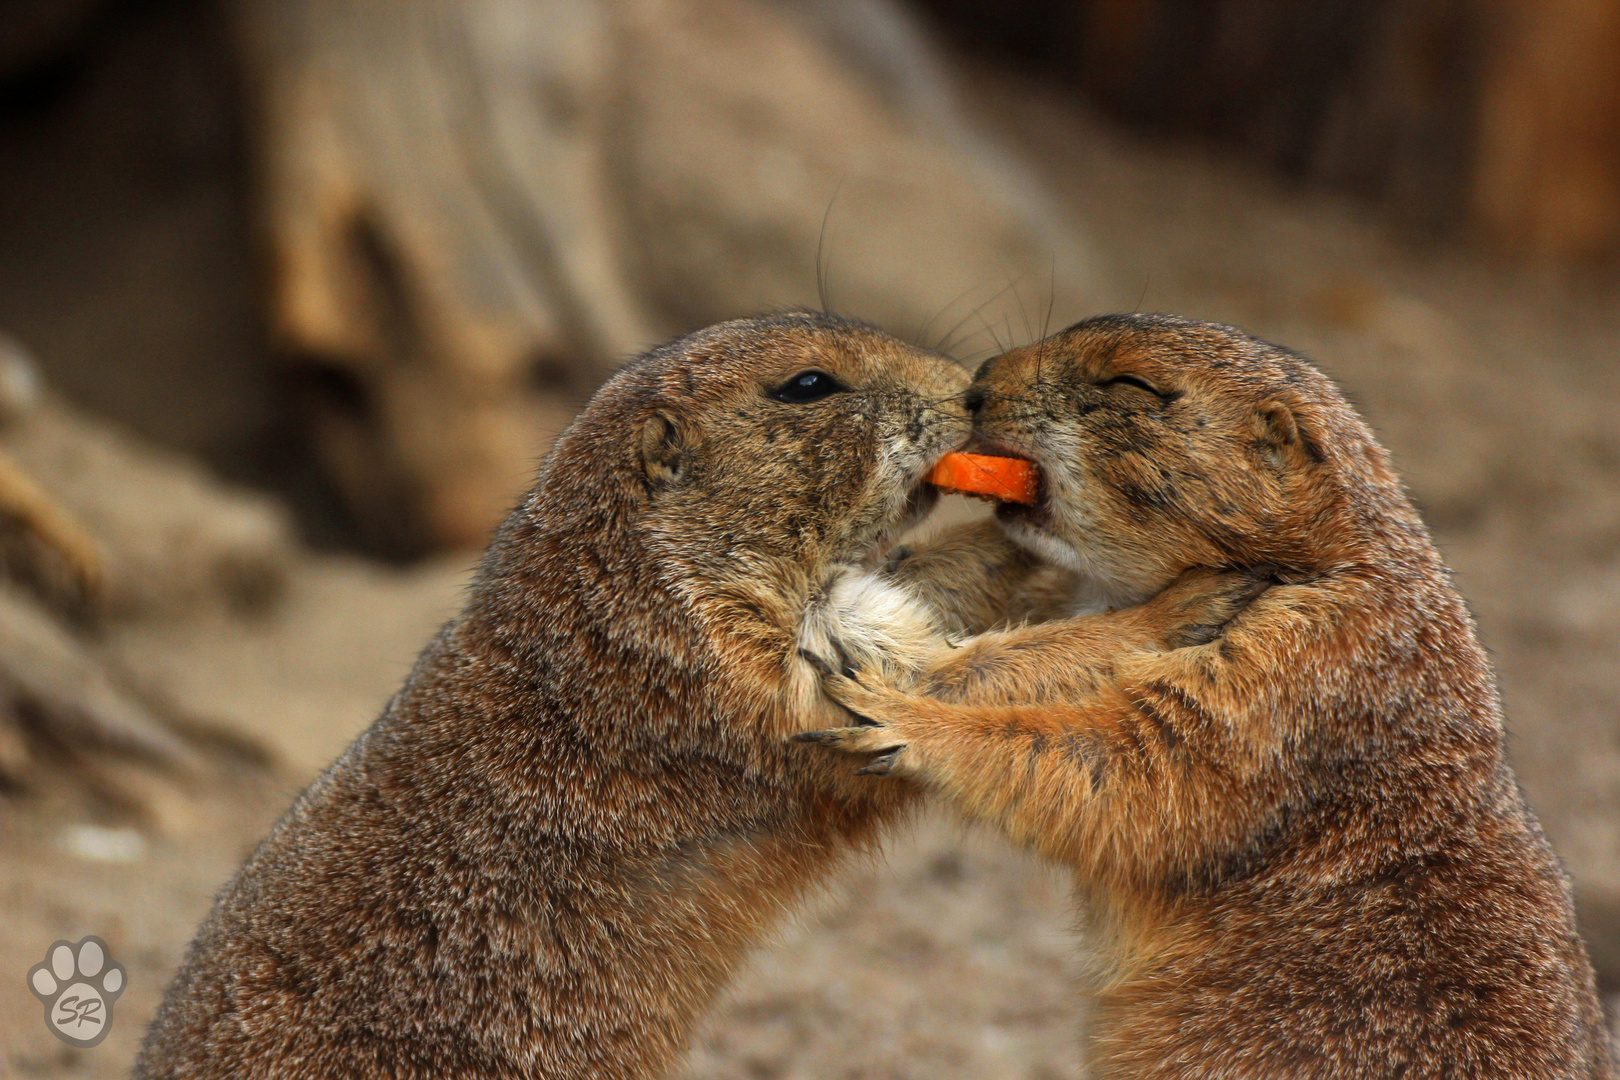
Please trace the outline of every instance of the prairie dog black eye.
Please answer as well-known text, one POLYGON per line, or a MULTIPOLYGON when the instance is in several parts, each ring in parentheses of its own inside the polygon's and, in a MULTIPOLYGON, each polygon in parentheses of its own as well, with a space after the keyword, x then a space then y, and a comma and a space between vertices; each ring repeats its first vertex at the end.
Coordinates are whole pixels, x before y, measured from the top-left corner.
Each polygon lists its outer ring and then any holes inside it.
POLYGON ((780 387, 771 392, 771 396, 782 401, 792 403, 804 403, 816 401, 835 393, 844 391, 847 389, 829 374, 816 370, 808 370, 794 375, 780 387))
POLYGON ((1126 385, 1138 388, 1159 397, 1165 397, 1163 393, 1146 381, 1136 376, 1126 374, 1111 377, 1098 384, 1105 387, 1119 385, 1126 385))

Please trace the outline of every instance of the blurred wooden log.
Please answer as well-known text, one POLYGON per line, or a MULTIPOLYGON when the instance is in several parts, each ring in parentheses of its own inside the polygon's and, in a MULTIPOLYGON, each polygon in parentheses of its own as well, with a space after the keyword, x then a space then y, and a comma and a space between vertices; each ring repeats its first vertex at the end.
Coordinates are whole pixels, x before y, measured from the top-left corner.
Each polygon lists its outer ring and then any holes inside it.
POLYGON ((94 603, 102 588, 102 559, 95 543, 81 525, 40 488, 11 455, 0 451, 0 564, 5 570, 0 576, 23 581, 34 591, 58 597, 64 606, 83 607, 94 603))
POLYGON ((973 127, 956 105, 948 77, 928 43, 898 4, 877 0, 619 0, 620 103, 611 135, 628 262, 636 267, 643 297, 664 324, 679 331, 775 306, 829 307, 933 344, 958 323, 958 351, 994 347, 994 338, 1038 337, 1055 273, 1056 320, 1079 315, 1095 269, 1076 223, 1065 221, 1019 164, 973 127))
POLYGON ((1472 195, 1475 217, 1498 242, 1549 262, 1572 262, 1620 250, 1620 3, 1615 0, 1518 0, 1495 4, 1490 63, 1482 90, 1479 156, 1472 195))
POLYGON ((1307 5, 1281 0, 1017 0, 990 11, 966 0, 921 0, 968 35, 994 34, 1006 50, 1038 60, 1139 126, 1210 135, 1292 176, 1346 188, 1377 202, 1401 220, 1431 227, 1476 229, 1509 250, 1559 264, 1620 252, 1620 0, 1331 0, 1307 5))
MULTIPOLYGON (((1281 0, 1091 0, 1077 4, 1024 0, 1025 19, 1003 28, 1010 49, 1038 49, 1046 64, 1118 114, 1146 128, 1200 133, 1237 147, 1286 174, 1346 186, 1383 203, 1407 220, 1433 225, 1456 223, 1466 210, 1458 196, 1471 158, 1477 38, 1475 0, 1341 0, 1304 4, 1281 0), (1039 34, 1038 17, 1049 18, 1048 33, 1039 34)), ((924 0, 954 19, 976 20, 977 7, 962 0, 924 0)))
POLYGON ((232 761, 264 765, 265 752, 182 715, 131 681, 98 645, 95 631, 110 621, 179 615, 219 606, 239 608, 272 603, 293 544, 286 521, 255 498, 223 492, 187 464, 129 441, 51 398, 21 345, 0 334, 0 793, 25 792, 62 781, 104 805, 160 828, 177 791, 205 775, 221 750, 232 761))
MULTIPOLYGON (((104 752, 134 757, 169 771, 191 776, 200 771, 200 758, 167 724, 117 682, 98 658, 45 611, 19 595, 0 589, 0 725, 27 732, 49 744, 56 753, 67 759, 88 758, 104 752)), ((18 750, 27 743, 13 734, 5 740, 11 749, 11 771, 29 763, 27 754, 18 750)), ((8 779, 17 780, 17 772, 9 771, 8 779)))
POLYGON ((277 328, 307 388, 316 443, 349 508, 374 544, 406 553, 432 546, 477 546, 526 482, 548 437, 618 361, 667 334, 764 308, 818 303, 818 270, 829 268, 833 306, 904 332, 949 326, 1012 281, 1024 283, 980 315, 994 325, 1044 307, 1053 266, 1072 293, 1089 269, 1083 246, 1011 164, 956 117, 947 86, 918 32, 890 0, 613 0, 238 0, 260 111, 258 131, 277 328))
POLYGON ((576 377, 587 391, 598 373, 589 367, 654 337, 612 256, 601 126, 607 99, 604 19, 594 5, 368 0, 259 0, 238 5, 257 91, 265 218, 273 259, 274 314, 321 457, 363 532, 379 547, 407 554, 433 543, 473 546, 482 542, 495 515, 521 490, 543 438, 565 418, 546 408, 540 392, 576 377))
MULTIPOLYGON (((71 568, 90 595, 85 614, 110 619, 173 618, 218 608, 247 613, 270 606, 279 597, 296 545, 286 512, 265 496, 224 488, 195 463, 133 439, 47 396, 28 414, 0 425, 0 452, 49 505, 46 517, 63 523, 43 533, 36 526, 32 548, 11 548, 11 553, 45 552, 52 563, 71 568)), ((32 506, 0 506, 0 520, 24 521, 39 514, 32 506)), ((14 583, 33 586, 51 571, 36 565, 11 576, 14 583)), ((61 611, 77 607, 60 603, 61 590, 34 590, 41 600, 61 611)))

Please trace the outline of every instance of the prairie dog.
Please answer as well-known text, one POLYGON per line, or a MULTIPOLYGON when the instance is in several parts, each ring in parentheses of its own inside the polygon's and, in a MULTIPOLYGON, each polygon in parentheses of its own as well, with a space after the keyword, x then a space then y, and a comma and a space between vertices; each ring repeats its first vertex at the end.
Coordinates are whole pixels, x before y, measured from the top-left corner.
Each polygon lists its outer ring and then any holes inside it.
POLYGON ((883 674, 823 664, 823 689, 863 722, 804 738, 870 758, 863 771, 917 779, 1026 846, 1070 865, 1109 962, 1098 978, 1090 1067, 1097 1078, 1610 1077, 1608 1046, 1587 957, 1575 929, 1568 883, 1506 765, 1498 691, 1467 611, 1383 449, 1333 384, 1297 355, 1227 328, 1166 316, 1102 316, 984 364, 968 393, 976 449, 1032 459, 1043 477, 1038 503, 997 509, 1006 537, 1077 574, 1086 594, 1122 611, 982 635, 932 662, 910 689, 883 674), (1194 567, 1266 568, 1278 579, 1207 641, 1176 650, 1113 648, 1110 626, 1194 567))
POLYGON ((926 470, 967 437, 966 371, 860 324, 817 314, 785 314, 721 324, 645 353, 604 386, 548 456, 535 486, 494 537, 463 610, 428 647, 379 720, 302 795, 218 898, 156 1017, 134 1069, 136 1078, 645 1078, 662 1074, 685 1045, 691 1027, 744 957, 806 893, 901 815, 917 793, 901 785, 872 786, 783 742, 824 704, 795 647, 808 604, 838 567, 863 563, 931 504, 926 470))

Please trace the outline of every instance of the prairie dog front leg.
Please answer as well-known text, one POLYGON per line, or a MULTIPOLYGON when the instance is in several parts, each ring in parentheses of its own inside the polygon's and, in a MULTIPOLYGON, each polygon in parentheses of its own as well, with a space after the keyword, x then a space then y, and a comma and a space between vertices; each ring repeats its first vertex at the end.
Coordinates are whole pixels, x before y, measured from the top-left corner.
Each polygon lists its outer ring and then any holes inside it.
MULTIPOLYGON (((872 755, 858 773, 912 777, 944 792, 970 817, 990 822, 1047 856, 1090 865, 1119 833, 1112 805, 1096 801, 1106 781, 1131 794, 1127 805, 1158 807, 1160 817, 1173 807, 1153 801, 1196 784, 1213 785, 1178 748, 1192 740, 1194 728, 1178 721, 1200 695, 1206 675, 1183 658, 1169 659, 1180 649, 1207 645, 1273 584, 1271 567, 1239 571, 1191 570, 1146 604, 1106 614, 1079 617, 978 637, 918 677, 909 688, 887 683, 879 673, 809 655, 825 693, 857 721, 844 727, 799 733, 794 739, 855 755, 872 755), (1181 734, 1165 735, 1172 715, 1181 734)), ((1222 747, 1219 723, 1201 735, 1210 747, 1222 747)), ((1202 804, 1219 804, 1216 790, 1202 804)))

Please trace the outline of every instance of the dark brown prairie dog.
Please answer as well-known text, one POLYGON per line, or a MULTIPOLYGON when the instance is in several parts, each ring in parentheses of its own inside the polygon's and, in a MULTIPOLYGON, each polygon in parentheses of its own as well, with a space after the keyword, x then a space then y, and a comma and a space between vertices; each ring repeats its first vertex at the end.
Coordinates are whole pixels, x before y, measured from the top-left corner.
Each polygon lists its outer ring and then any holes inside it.
POLYGON ((723 324, 646 353, 608 383, 556 445, 532 491, 495 536, 464 609, 429 646, 381 718, 300 798, 220 896, 155 1019, 135 1068, 136 1078, 638 1078, 659 1075, 684 1046, 691 1026, 747 952, 812 887, 902 811, 914 792, 852 779, 839 761, 810 758, 783 741, 824 703, 794 650, 809 601, 841 565, 861 562, 928 505, 927 468, 966 438, 965 371, 862 325, 820 315, 789 314, 723 324))
POLYGON ((917 779, 1031 848, 1070 864, 1110 964, 1100 975, 1090 1057, 1097 1078, 1609 1077, 1608 1047, 1587 958, 1574 928, 1568 884, 1503 759, 1502 718, 1492 673, 1462 601, 1380 445, 1331 382, 1296 355, 1228 328, 1161 316, 1100 317, 984 364, 969 391, 976 449, 1026 456, 1039 464, 1045 491, 1035 507, 997 510, 1007 536, 1078 574, 1092 603, 1129 606, 1193 567, 1277 567, 1279 580, 1207 644, 1170 651, 1097 649, 1099 636, 1136 609, 988 634, 939 655, 910 688, 878 671, 825 669, 823 688, 864 722, 810 739, 873 757, 866 769, 917 779))

